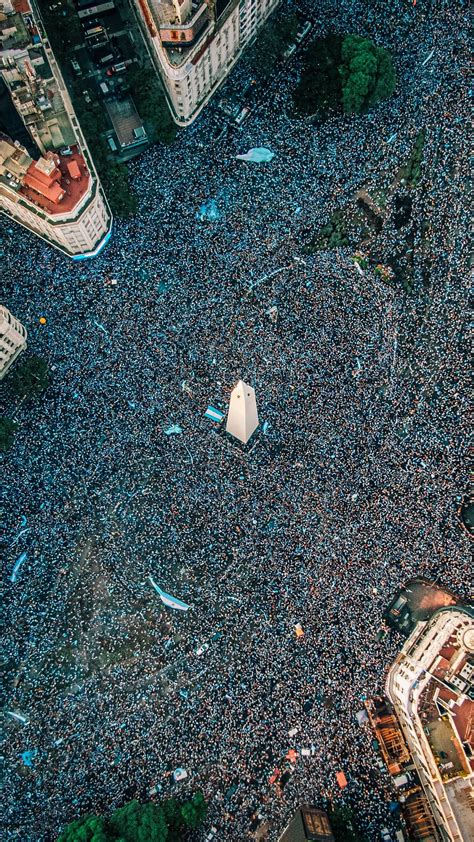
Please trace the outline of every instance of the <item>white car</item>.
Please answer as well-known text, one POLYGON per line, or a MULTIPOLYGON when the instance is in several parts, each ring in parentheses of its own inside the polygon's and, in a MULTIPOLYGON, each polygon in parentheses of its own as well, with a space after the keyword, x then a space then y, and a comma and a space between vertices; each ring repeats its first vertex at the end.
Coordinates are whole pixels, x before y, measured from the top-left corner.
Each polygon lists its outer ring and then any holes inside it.
POLYGON ((217 829, 214 825, 208 833, 205 838, 205 842, 212 842, 212 841, 215 837, 217 833, 217 829))
POLYGON ((204 654, 209 648, 209 644, 208 643, 204 643, 200 646, 199 646, 195 653, 198 657, 204 654))

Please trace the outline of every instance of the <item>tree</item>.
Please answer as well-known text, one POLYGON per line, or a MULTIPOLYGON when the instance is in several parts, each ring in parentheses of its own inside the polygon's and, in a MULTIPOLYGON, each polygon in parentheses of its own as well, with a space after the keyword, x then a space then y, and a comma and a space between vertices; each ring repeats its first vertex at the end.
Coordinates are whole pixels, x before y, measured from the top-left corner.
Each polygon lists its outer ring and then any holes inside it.
POLYGON ((142 805, 137 800, 133 800, 113 813, 110 820, 110 826, 114 833, 126 842, 166 842, 168 835, 168 829, 163 809, 150 802, 142 805))
POLYGON ((139 113, 143 120, 151 125, 154 133, 154 138, 166 145, 173 143, 177 133, 177 127, 173 120, 163 91, 155 72, 150 69, 141 69, 129 72, 129 80, 133 93, 133 97, 139 113))
POLYGON ((29 397, 39 393, 45 390, 49 384, 48 369, 46 361, 33 355, 15 368, 13 374, 13 387, 17 394, 23 397, 29 397))
POLYGON ((391 58, 388 52, 382 48, 378 48, 369 40, 356 35, 349 35, 343 40, 341 52, 341 63, 339 70, 342 82, 342 102, 343 110, 347 113, 361 113, 382 99, 387 99, 393 92, 396 81, 391 58))
POLYGON ((181 809, 181 813, 185 824, 187 827, 194 828, 198 827, 203 821, 207 811, 207 805, 202 792, 199 791, 194 794, 191 800, 183 805, 181 809))
POLYGON ((13 443, 15 433, 19 425, 14 421, 5 417, 0 417, 0 452, 6 452, 10 448, 13 443))
POLYGON ((331 34, 313 42, 304 55, 301 79, 295 89, 294 95, 295 109, 302 114, 318 114, 326 115, 330 109, 342 109, 347 113, 361 113, 380 101, 388 98, 393 92, 396 82, 391 56, 385 49, 377 47, 370 41, 357 35, 342 36, 331 34))
POLYGON ((354 827, 352 811, 348 807, 342 806, 334 806, 334 804, 328 812, 329 819, 335 842, 368 842, 354 827))
POLYGON ((174 798, 164 799, 162 807, 166 822, 169 829, 174 832, 178 832, 183 826, 183 818, 181 812, 181 804, 174 798))
POLYGON ((111 842, 116 838, 108 833, 106 822, 103 818, 92 815, 87 815, 75 821, 74 821, 67 826, 58 838, 58 842, 111 842))

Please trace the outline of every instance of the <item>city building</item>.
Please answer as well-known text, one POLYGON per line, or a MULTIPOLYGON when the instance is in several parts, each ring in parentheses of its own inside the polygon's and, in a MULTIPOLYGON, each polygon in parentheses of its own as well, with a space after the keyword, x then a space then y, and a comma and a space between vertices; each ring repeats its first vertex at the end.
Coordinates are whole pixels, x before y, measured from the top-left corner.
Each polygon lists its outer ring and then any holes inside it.
POLYGON ((127 96, 120 100, 115 97, 105 101, 105 107, 117 139, 117 143, 119 151, 125 151, 140 145, 148 143, 148 138, 142 122, 136 110, 135 106, 131 97, 127 96))
POLYGON ((206 103, 226 77, 247 45, 253 40, 269 15, 278 5, 279 0, 196 0, 171 0, 167 2, 156 0, 134 0, 141 29, 150 47, 150 52, 156 68, 161 77, 173 117, 179 125, 189 125, 198 115, 206 103))
POLYGON ((22 351, 26 349, 27 345, 27 332, 23 325, 16 319, 12 315, 6 307, 0 305, 0 380, 2 380, 13 363, 22 351))
POLYGON ((60 72, 32 0, 7 0, 0 15, 0 40, 1 46, 0 69, 0 210, 68 255, 77 259, 97 255, 110 236, 112 217, 60 72))
POLYGON ((327 813, 324 811, 308 805, 302 805, 295 814, 280 838, 278 842, 334 842, 334 838, 327 813))
MULTIPOLYGON (((410 754, 415 777, 404 774, 393 780, 396 786, 407 787, 406 799, 414 819, 419 815, 419 828, 412 838, 444 842, 467 842, 473 838, 474 818, 474 753, 473 740, 474 718, 474 610, 460 603, 438 609, 427 619, 417 623, 388 674, 386 691, 410 754)), ((393 723, 386 718, 387 754, 394 764, 403 764, 406 760, 403 742, 391 734, 393 723)))

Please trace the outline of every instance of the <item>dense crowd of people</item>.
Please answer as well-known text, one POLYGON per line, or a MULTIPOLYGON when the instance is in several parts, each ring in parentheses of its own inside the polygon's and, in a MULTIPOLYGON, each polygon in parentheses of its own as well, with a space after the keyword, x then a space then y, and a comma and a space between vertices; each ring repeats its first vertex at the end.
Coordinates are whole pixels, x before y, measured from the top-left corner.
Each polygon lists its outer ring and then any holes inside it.
MULTIPOLYGON (((218 840, 250 840, 256 813, 269 822, 269 840, 276 840, 296 805, 335 802, 352 806, 366 838, 375 840, 390 820, 391 782, 378 768, 369 730, 356 722, 364 699, 382 691, 385 672, 400 646, 399 638, 375 639, 390 596, 411 577, 423 575, 464 594, 467 587, 467 538, 457 523, 456 506, 466 484, 465 354, 467 223, 467 4, 457 2, 325 0, 305 9, 317 35, 331 28, 366 35, 392 51, 398 78, 396 95, 363 117, 332 116, 321 126, 292 118, 291 97, 299 63, 286 64, 263 94, 242 129, 210 142, 214 105, 168 149, 156 146, 130 164, 141 208, 134 220, 116 223, 113 238, 104 253, 91 262, 74 263, 12 224, 2 240, 9 291, 7 305, 29 330, 29 350, 49 360, 52 384, 39 400, 17 404, 6 388, 6 409, 21 425, 2 470, 7 532, 2 564, 9 622, 4 650, 7 667, 4 820, 8 840, 51 841, 66 823, 86 812, 106 812, 134 797, 182 795, 201 788, 210 804, 204 835, 215 824, 218 840), (413 295, 381 282, 370 268, 358 272, 349 249, 306 254, 307 234, 352 200, 355 189, 389 187, 422 127, 426 133, 422 181, 413 195, 413 223, 429 218, 429 248, 415 241, 413 295), (240 377, 255 387, 261 426, 245 449, 203 416, 208 404, 226 410, 231 390, 240 377), (164 607, 148 576, 192 607, 186 613, 164 607), (271 163, 253 164, 234 159, 253 146, 267 146, 276 154, 271 163), (268 781, 275 767, 293 772, 282 794, 268 781), (218 213, 204 220, 199 209, 214 198, 218 213), (343 769, 349 784, 341 794, 335 781, 343 769), (186 768, 188 779, 175 784, 172 771, 186 768), (14 578, 11 571, 22 552, 28 553, 14 578), (297 751, 296 764, 283 759, 291 748, 297 751)), ((246 82, 245 57, 227 84, 246 82)))

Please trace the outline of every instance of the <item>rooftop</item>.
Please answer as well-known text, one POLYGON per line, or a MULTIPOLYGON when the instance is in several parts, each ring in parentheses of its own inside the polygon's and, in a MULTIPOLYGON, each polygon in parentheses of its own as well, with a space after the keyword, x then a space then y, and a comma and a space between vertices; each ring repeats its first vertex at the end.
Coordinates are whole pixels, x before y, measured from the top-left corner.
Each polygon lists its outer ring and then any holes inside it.
POLYGON ((120 147, 123 149, 146 142, 148 139, 141 120, 130 96, 122 100, 112 99, 105 102, 105 106, 118 140, 120 147))
POLYGON ((16 13, 12 15, 4 16, 0 21, 0 38, 2 50, 14 50, 23 49, 31 44, 31 38, 21 14, 16 13))
POLYGON ((90 176, 83 158, 77 146, 72 146, 71 150, 72 154, 67 156, 56 153, 48 153, 56 165, 49 180, 41 179, 36 164, 28 172, 18 192, 41 209, 52 215, 66 213, 72 210, 80 201, 89 188, 90 176))
POLYGON ((279 842, 335 842, 331 829, 327 813, 324 811, 308 805, 302 805, 298 810, 291 820, 288 826, 280 838, 279 842))

